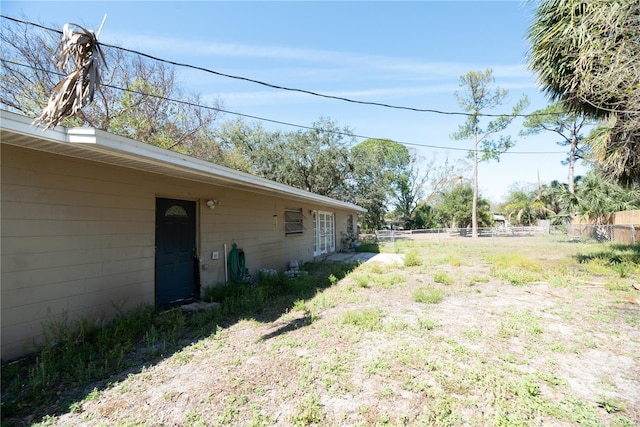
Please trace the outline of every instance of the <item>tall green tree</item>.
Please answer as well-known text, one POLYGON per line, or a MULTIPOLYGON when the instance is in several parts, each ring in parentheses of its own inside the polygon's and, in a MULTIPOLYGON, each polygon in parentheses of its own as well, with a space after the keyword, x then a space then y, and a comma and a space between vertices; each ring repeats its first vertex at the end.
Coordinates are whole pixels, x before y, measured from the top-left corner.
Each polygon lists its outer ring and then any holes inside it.
MULTIPOLYGON (((424 194, 426 181, 429 175, 421 172, 418 166, 418 160, 416 155, 412 155, 406 170, 404 174, 400 174, 397 179, 395 185, 395 190, 393 198, 395 203, 395 213, 402 223, 405 229, 411 228, 411 220, 413 213, 424 194)), ((427 170, 429 169, 431 165, 427 165, 427 170)))
POLYGON ((411 228, 418 229, 422 229, 433 228, 438 227, 439 223, 438 222, 437 210, 426 202, 422 200, 414 210, 411 219, 411 228))
POLYGON ((347 186, 351 178, 353 169, 348 146, 356 142, 352 132, 348 127, 340 128, 337 123, 327 118, 321 118, 312 124, 313 129, 289 133, 277 144, 275 152, 280 161, 274 170, 274 180, 321 195, 343 199, 349 197, 349 190, 347 186))
MULTIPOLYGON (((443 193, 441 201, 436 207, 438 220, 442 226, 447 228, 452 227, 467 228, 473 224, 473 210, 474 190, 472 186, 465 183, 461 183, 443 193)), ((478 197, 476 214, 477 222, 481 227, 488 227, 493 225, 493 217, 490 208, 490 202, 482 197, 478 197)))
POLYGON ((637 70, 640 56, 640 19, 640 2, 633 1, 541 0, 537 5, 534 20, 529 28, 527 36, 531 46, 528 54, 529 66, 538 76, 539 83, 552 100, 561 100, 576 112, 607 121, 600 135, 597 159, 601 173, 626 185, 640 182, 640 143, 640 74, 637 70))
POLYGON ((216 143, 223 148, 218 160, 224 165, 230 167, 321 195, 347 200, 353 197, 351 186, 353 169, 348 146, 354 142, 354 137, 348 127, 341 128, 332 120, 320 117, 308 130, 285 133, 265 131, 259 123, 249 124, 240 119, 226 123, 214 132, 216 143))
POLYGON ((485 114, 502 105, 507 101, 508 91, 495 86, 495 81, 492 70, 488 69, 484 71, 471 71, 460 78, 461 91, 456 91, 455 95, 461 108, 468 114, 467 119, 452 136, 455 140, 466 140, 471 139, 473 144, 470 155, 473 160, 473 190, 472 213, 472 237, 478 238, 478 201, 479 177, 478 166, 481 161, 499 160, 501 154, 511 148, 514 144, 510 136, 501 136, 497 139, 493 138, 504 131, 511 123, 529 104, 525 95, 513 106, 511 115, 502 115, 488 122, 482 127, 481 122, 485 114))
POLYGON ((411 160, 409 150, 403 145, 387 139, 367 139, 351 148, 351 162, 353 166, 354 202, 368 210, 362 217, 362 224, 368 231, 383 228, 385 215, 388 211, 388 207, 397 187, 403 183, 406 176, 406 172, 411 160))
POLYGON ((435 156, 428 160, 420 158, 413 154, 404 174, 400 175, 396 183, 396 190, 393 197, 395 205, 394 215, 402 222, 405 229, 425 228, 423 218, 416 218, 416 211, 420 205, 425 212, 424 206, 431 205, 436 202, 443 190, 460 182, 463 172, 469 167, 462 162, 455 164, 446 159, 443 164, 437 165, 435 156))
POLYGON ((561 102, 557 102, 542 109, 534 112, 526 118, 523 124, 525 129, 519 133, 524 136, 539 134, 543 132, 549 132, 557 134, 561 139, 557 142, 559 145, 568 147, 567 157, 564 163, 568 165, 568 188, 569 192, 574 193, 575 183, 575 168, 577 160, 584 159, 588 151, 588 147, 584 142, 584 137, 581 133, 584 127, 593 123, 583 114, 578 114, 565 108, 561 102))
POLYGON ((211 132, 210 136, 215 141, 213 145, 220 148, 215 152, 209 150, 210 156, 206 160, 234 169, 270 179, 275 177, 274 172, 280 162, 279 156, 274 153, 282 136, 280 131, 266 131, 259 122, 247 122, 239 118, 223 123, 211 132))

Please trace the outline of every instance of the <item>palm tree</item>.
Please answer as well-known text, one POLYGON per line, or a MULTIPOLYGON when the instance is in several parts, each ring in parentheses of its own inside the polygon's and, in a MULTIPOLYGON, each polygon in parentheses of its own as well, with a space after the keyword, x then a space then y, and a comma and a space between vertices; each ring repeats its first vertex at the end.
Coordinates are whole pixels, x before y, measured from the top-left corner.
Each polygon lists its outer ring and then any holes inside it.
POLYGON ((57 66, 61 70, 68 72, 67 77, 58 83, 50 96, 47 106, 35 121, 44 125, 45 129, 58 125, 64 118, 76 116, 82 108, 93 101, 94 94, 100 83, 100 74, 99 70, 100 60, 104 65, 106 60, 98 42, 97 35, 93 32, 75 24, 65 24, 61 44, 61 50, 57 66), (75 31, 72 27, 76 27, 75 31))
POLYGON ((640 165, 640 132, 628 133, 620 128, 627 127, 616 115, 610 115, 607 120, 603 120, 596 128, 592 130, 585 140, 591 151, 591 158, 595 163, 603 176, 612 178, 622 185, 629 186, 640 183, 638 172, 640 165), (621 133, 628 138, 618 138, 621 133))
POLYGON ((531 46, 528 56, 530 68, 538 74, 538 81, 544 91, 554 100, 561 100, 577 113, 583 113, 593 118, 608 120, 609 124, 606 128, 608 136, 599 140, 601 156, 597 160, 603 165, 602 170, 607 176, 625 184, 640 183, 640 162, 636 161, 640 156, 640 96, 640 75, 637 71, 640 54, 640 43, 637 36, 640 31, 640 2, 565 0, 541 0, 537 8, 534 21, 530 27, 527 36, 531 46))
MULTIPOLYGON (((553 225, 563 225, 568 221, 575 211, 575 207, 577 204, 575 193, 570 191, 568 184, 554 180, 550 184, 542 185, 540 193, 540 197, 543 201, 547 209, 548 217, 551 221, 553 225)), ((573 183, 577 186, 581 181, 581 177, 576 177, 573 183)))
POLYGON ((545 219, 550 211, 547 207, 545 203, 540 197, 540 193, 536 191, 529 191, 519 190, 512 193, 507 201, 502 207, 503 212, 507 214, 509 222, 517 224, 530 226, 534 224, 537 219, 545 219), (515 217, 515 222, 511 219, 515 217))
POLYGON ((636 188, 632 189, 628 189, 624 188, 619 185, 608 180, 600 174, 593 172, 586 175, 582 183, 577 187, 576 196, 576 206, 580 213, 588 218, 596 224, 606 224, 609 215, 615 212, 640 208, 640 189, 636 188))

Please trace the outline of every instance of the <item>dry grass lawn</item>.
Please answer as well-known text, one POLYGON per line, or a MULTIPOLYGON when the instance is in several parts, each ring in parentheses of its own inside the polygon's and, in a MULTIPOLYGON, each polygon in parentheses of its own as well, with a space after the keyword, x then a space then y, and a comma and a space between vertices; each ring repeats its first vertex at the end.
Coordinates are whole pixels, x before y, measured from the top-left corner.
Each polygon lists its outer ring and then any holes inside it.
POLYGON ((607 245, 562 242, 548 238, 530 237, 432 242, 401 241, 382 247, 383 252, 405 254, 403 263, 363 263, 342 280, 307 300, 300 300, 274 321, 265 322, 256 316, 216 330, 212 334, 155 363, 87 387, 83 398, 66 413, 51 415, 39 420, 43 425, 80 425, 289 426, 293 425, 358 426, 640 426, 640 253, 638 248, 618 248, 607 245))

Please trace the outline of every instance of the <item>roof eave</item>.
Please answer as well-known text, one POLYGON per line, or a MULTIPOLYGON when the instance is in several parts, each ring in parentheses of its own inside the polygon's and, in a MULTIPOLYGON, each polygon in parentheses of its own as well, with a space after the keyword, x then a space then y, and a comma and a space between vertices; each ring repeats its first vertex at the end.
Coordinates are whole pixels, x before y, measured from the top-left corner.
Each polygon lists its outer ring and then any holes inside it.
MULTIPOLYGON (((225 185, 265 194, 279 195, 332 207, 360 212, 367 211, 354 204, 319 195, 249 174, 201 160, 168 150, 92 128, 66 128, 59 126, 51 129, 43 130, 34 126, 28 117, 6 111, 0 110, 1 127, 2 131, 42 140, 42 145, 33 140, 29 147, 50 152, 60 151, 55 148, 67 148, 64 154, 80 158, 89 159, 150 172, 161 173, 168 175, 216 185, 225 185)), ((12 144, 12 140, 5 134, 2 139, 2 143, 12 144)), ((12 145, 23 145, 16 140, 12 145)))

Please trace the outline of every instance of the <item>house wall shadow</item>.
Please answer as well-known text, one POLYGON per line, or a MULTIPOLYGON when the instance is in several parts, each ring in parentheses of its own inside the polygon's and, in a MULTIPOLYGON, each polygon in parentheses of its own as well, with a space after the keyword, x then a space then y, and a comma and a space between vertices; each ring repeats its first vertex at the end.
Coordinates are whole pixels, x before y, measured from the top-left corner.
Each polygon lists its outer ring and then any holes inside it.
MULTIPOLYGON (((140 331, 132 349, 123 355, 118 367, 100 378, 88 377, 84 379, 59 377, 48 385, 48 390, 28 390, 29 376, 41 360, 37 353, 2 366, 2 425, 28 425, 46 420, 49 416, 58 416, 69 412, 92 393, 108 389, 115 384, 158 364, 191 345, 209 338, 242 320, 250 319, 263 323, 274 323, 284 314, 290 312, 297 300, 307 301, 345 277, 359 265, 361 261, 349 262, 324 261, 304 266, 305 273, 296 278, 289 278, 281 274, 267 280, 260 281, 256 284, 233 284, 227 288, 228 293, 221 292, 220 305, 200 310, 184 310, 181 306, 157 311, 148 330, 140 331), (153 333, 159 337, 154 342, 153 333), (8 365, 12 365, 10 369, 5 369, 8 365)), ((310 313, 304 312, 301 316, 281 324, 275 323, 273 331, 262 336, 260 340, 267 340, 309 325, 313 320, 310 313)), ((100 339, 99 335, 90 339, 100 339)))

